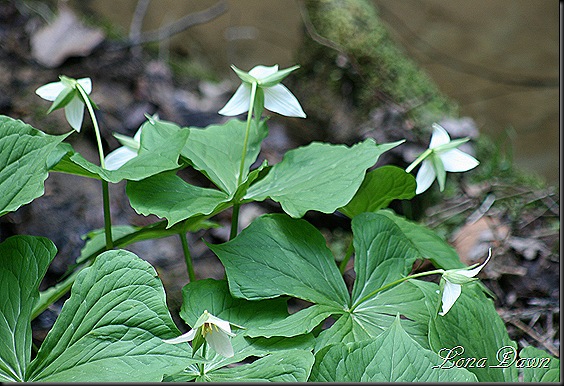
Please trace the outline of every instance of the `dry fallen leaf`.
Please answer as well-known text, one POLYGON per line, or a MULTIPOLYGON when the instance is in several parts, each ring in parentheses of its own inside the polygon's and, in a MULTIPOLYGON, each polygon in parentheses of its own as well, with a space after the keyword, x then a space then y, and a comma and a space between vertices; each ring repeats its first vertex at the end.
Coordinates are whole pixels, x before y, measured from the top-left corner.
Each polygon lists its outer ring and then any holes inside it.
POLYGON ((33 57, 37 62, 46 67, 53 68, 59 66, 68 58, 74 56, 87 56, 97 46, 104 40, 105 36, 101 30, 85 26, 67 6, 60 7, 58 16, 49 24, 38 30, 31 38, 31 53, 33 57))

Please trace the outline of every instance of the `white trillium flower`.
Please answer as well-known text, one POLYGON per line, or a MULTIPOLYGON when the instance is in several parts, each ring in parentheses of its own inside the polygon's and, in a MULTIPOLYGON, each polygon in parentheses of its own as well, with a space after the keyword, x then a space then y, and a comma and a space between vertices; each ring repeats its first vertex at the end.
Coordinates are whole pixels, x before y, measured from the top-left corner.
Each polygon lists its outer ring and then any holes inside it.
POLYGON ((456 148, 468 140, 467 138, 460 140, 451 141, 447 131, 438 124, 433 124, 433 131, 430 142, 429 149, 430 150, 423 162, 416 176, 416 184, 417 182, 416 194, 420 194, 428 189, 436 178, 438 179, 441 192, 444 188, 446 172, 463 172, 472 169, 478 165, 480 162, 470 155, 461 151, 456 148))
POLYGON ((136 157, 140 148, 140 141, 141 133, 142 129, 140 128, 136 133, 133 138, 125 136, 120 135, 116 133, 113 134, 120 142, 123 146, 114 150, 105 157, 105 168, 108 170, 114 170, 118 169, 127 162, 132 159, 136 157))
POLYGON ((296 97, 283 85, 279 83, 284 77, 297 68, 297 66, 287 69, 279 71, 277 65, 270 67, 260 65, 253 68, 247 73, 237 69, 233 65, 233 68, 243 81, 232 97, 218 113, 227 116, 234 116, 239 115, 248 111, 250 106, 251 98, 252 83, 256 82, 258 88, 262 90, 264 94, 264 108, 273 112, 290 117, 298 117, 305 118, 306 116, 296 97))
POLYGON ((461 294, 462 285, 471 281, 478 280, 475 278, 489 261, 491 257, 491 247, 488 252, 488 258, 480 265, 476 264, 470 267, 463 269, 448 270, 443 273, 441 281, 444 286, 442 296, 442 310, 439 315, 444 316, 451 308, 461 294))
POLYGON ((54 102, 49 111, 50 112, 56 109, 64 107, 66 119, 74 130, 80 133, 84 115, 84 102, 79 92, 75 87, 77 82, 87 94, 91 94, 92 86, 91 78, 83 78, 76 80, 67 77, 61 76, 61 81, 50 83, 40 87, 36 90, 36 94, 46 100, 54 102))
POLYGON ((233 357, 234 353, 230 338, 235 336, 235 334, 231 332, 230 322, 221 319, 214 316, 206 310, 198 319, 192 329, 186 333, 176 338, 164 340, 162 341, 166 343, 173 344, 192 341, 198 338, 198 335, 202 336, 214 351, 225 357, 233 357))

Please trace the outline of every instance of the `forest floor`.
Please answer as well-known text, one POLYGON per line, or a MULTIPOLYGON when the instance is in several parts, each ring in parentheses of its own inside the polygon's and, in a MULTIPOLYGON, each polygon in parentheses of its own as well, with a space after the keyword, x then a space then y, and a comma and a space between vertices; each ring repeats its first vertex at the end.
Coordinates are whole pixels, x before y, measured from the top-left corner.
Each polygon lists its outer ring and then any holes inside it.
MULTIPOLYGON (((476 145, 477 158, 483 161, 480 170, 458 178, 451 178, 442 198, 432 191, 427 197, 418 220, 435 230, 456 248, 463 262, 470 265, 483 260, 490 245, 493 250, 493 259, 479 276, 494 294, 497 311, 506 323, 510 337, 522 347, 533 345, 559 357, 560 277, 559 245, 560 225, 558 187, 548 185, 515 169, 509 160, 490 141, 480 138, 476 145)), ((30 42, 40 23, 37 16, 4 2, 0 7, 0 114, 21 120, 51 134, 69 132, 62 110, 46 116, 48 104, 34 94, 38 86, 57 80, 60 74, 75 77, 91 77, 94 85, 92 96, 101 109, 97 112, 102 128, 105 151, 109 152, 119 146, 111 132, 132 136, 148 114, 155 114, 184 126, 204 126, 224 120, 216 113, 232 92, 233 85, 228 81, 214 83, 173 73, 169 65, 109 40, 101 42, 85 57, 71 57, 52 67, 40 64, 32 52, 30 42)), ((0 241, 14 234, 28 234, 47 237, 54 241, 59 251, 42 285, 42 289, 54 284, 79 255, 84 243, 83 234, 102 226, 100 186, 94 181, 74 176, 51 173, 45 184, 45 195, 14 212, 0 218, 0 241)), ((188 281, 180 244, 177 239, 167 238, 136 243, 129 249, 155 265, 164 283, 172 313, 177 313, 181 303, 181 289, 188 281)), ((198 278, 223 278, 223 267, 202 241, 222 242, 227 240, 227 227, 197 232, 189 237, 198 278)), ((262 157, 278 163, 285 151, 303 143, 303 139, 287 132, 282 122, 272 118, 269 136, 263 144, 262 157)), ((142 217, 130 208, 122 183, 111 187, 113 224, 143 225, 155 221, 157 217, 142 217)), ((333 248, 339 251, 350 230, 338 216, 309 214, 306 218, 321 228, 333 248)), ((84 130, 68 139, 75 149, 94 162, 96 158, 94 134, 87 121, 84 130)), ((34 321, 34 337, 38 343, 50 327, 63 302, 59 302, 34 321)), ((243 206, 241 217, 243 227, 262 213, 280 210, 273 202, 243 206)), ((228 225, 230 218, 226 215, 216 221, 228 225)))

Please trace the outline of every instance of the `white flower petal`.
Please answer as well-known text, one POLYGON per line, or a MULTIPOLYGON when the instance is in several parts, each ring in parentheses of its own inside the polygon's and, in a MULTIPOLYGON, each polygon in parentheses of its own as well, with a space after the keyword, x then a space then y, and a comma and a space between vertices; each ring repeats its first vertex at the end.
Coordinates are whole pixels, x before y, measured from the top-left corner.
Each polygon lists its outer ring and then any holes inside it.
POLYGON ((83 120, 84 112, 84 103, 78 97, 74 97, 65 107, 65 115, 67 120, 73 129, 74 129, 78 132, 80 132, 83 120))
POLYGON ((210 314, 207 320, 207 323, 210 323, 215 325, 221 330, 225 333, 231 336, 235 336, 236 335, 231 332, 230 324, 229 322, 216 317, 210 314))
POLYGON ((35 91, 37 95, 46 100, 50 101, 54 101, 57 97, 66 87, 60 82, 52 82, 54 83, 49 83, 40 87, 35 91))
POLYGON ((277 84, 277 85, 263 89, 264 93, 264 107, 269 110, 288 117, 298 117, 305 118, 306 116, 297 99, 283 84, 277 84))
POLYGON ((470 155, 465 153, 458 149, 453 149, 447 151, 443 153, 439 153, 439 156, 443 163, 445 171, 452 172, 463 172, 472 169, 478 165, 480 162, 470 155))
POLYGON ((256 66, 247 73, 255 78, 255 79, 260 80, 269 76, 277 72, 278 72, 278 65, 276 65, 269 67, 261 65, 257 65, 259 66, 256 66))
POLYGON ((124 146, 115 150, 108 154, 105 158, 105 168, 108 170, 115 170, 119 168, 123 165, 128 161, 136 157, 138 152, 130 149, 130 148, 124 146))
POLYGON ((450 138, 446 130, 438 124, 435 123, 431 126, 433 127, 433 131, 430 142, 429 148, 432 149, 441 145, 442 145, 446 144, 450 142, 450 138))
POLYGON ((249 85, 245 84, 241 84, 231 98, 222 109, 218 111, 219 114, 227 116, 234 116, 239 115, 248 111, 250 103, 250 99, 251 89, 249 85))
POLYGON ((77 82, 80 84, 87 94, 90 94, 92 89, 92 83, 90 78, 82 78, 77 80, 77 82))
POLYGON ((421 165, 420 169, 418 171, 416 178, 417 187, 416 190, 416 194, 420 194, 427 190, 432 184, 436 177, 436 174, 431 161, 427 160, 424 160, 421 165))
POLYGON ((196 334, 197 330, 193 329, 191 329, 191 330, 184 334, 175 338, 163 340, 163 342, 171 344, 175 344, 184 342, 188 342, 193 340, 196 334))
POLYGON ((460 295, 461 293, 461 285, 451 283, 445 280, 445 284, 442 297, 442 312, 439 312, 439 315, 444 316, 451 308, 460 295))
POLYGON ((221 330, 214 330, 206 335, 205 338, 211 348, 219 354, 225 357, 234 357, 234 351, 231 343, 230 338, 226 333, 221 330))
POLYGON ((139 128, 137 132, 136 133, 133 138, 135 142, 138 142, 136 143, 140 144, 140 140, 141 136, 142 128, 139 128))
POLYGON ((491 257, 491 247, 488 252, 488 256, 484 262, 480 265, 472 269, 468 270, 462 270, 458 271, 458 273, 468 277, 475 277, 483 268, 489 261, 491 257))

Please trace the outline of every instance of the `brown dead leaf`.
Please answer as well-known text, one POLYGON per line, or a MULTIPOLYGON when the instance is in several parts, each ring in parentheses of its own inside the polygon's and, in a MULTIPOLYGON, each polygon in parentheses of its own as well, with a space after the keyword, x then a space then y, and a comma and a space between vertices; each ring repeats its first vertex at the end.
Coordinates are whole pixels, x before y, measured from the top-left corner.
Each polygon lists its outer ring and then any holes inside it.
POLYGON ((86 56, 90 54, 94 48, 104 40, 105 36, 101 30, 85 26, 67 6, 61 6, 57 17, 49 24, 38 30, 31 38, 31 53, 33 57, 37 62, 46 67, 53 68, 59 66, 68 58, 74 56, 86 56))

